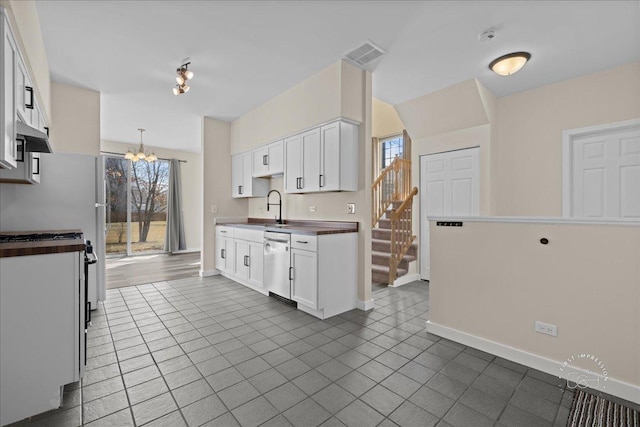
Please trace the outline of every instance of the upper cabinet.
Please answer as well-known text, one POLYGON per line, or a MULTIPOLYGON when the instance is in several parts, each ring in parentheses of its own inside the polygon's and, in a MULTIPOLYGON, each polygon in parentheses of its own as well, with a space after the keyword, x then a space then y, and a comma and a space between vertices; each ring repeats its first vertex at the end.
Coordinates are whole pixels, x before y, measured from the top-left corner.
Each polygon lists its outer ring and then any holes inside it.
POLYGON ((0 174, 0 182, 13 182, 36 183, 40 182, 40 154, 29 152, 34 148, 30 145, 25 148, 25 142, 22 136, 17 136, 17 121, 48 134, 48 130, 42 108, 36 102, 35 89, 33 85, 26 66, 8 22, 5 10, 0 7, 0 34, 2 38, 0 45, 0 96, 0 168, 4 170, 0 174))
POLYGON ((232 197, 236 198, 253 197, 259 197, 266 196, 269 190, 269 180, 253 177, 252 164, 252 152, 246 152, 232 156, 232 197))
POLYGON ((358 125, 343 121, 337 121, 285 139, 285 193, 301 193, 327 191, 357 191, 358 165, 357 161, 358 139, 358 125))
POLYGON ((19 56, 16 43, 12 35, 8 25, 7 19, 4 13, 0 11, 0 32, 2 36, 2 43, 0 46, 0 58, 2 73, 2 80, 0 83, 0 129, 1 133, 0 144, 0 167, 5 168, 15 168, 17 165, 17 149, 15 129, 16 100, 15 95, 16 67, 19 56))
POLYGON ((280 140, 257 148, 252 150, 253 162, 253 177, 264 177, 281 174, 284 172, 284 141, 280 140))

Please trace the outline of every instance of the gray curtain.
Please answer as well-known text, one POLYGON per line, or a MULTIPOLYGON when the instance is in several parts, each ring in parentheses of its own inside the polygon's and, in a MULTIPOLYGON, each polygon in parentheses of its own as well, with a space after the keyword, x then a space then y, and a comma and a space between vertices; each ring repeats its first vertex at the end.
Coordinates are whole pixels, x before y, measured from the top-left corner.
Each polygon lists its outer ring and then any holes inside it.
POLYGON ((167 222, 165 244, 165 249, 171 253, 186 249, 183 214, 182 208, 181 185, 181 173, 180 162, 176 159, 171 159, 170 164, 169 195, 167 213, 167 222))

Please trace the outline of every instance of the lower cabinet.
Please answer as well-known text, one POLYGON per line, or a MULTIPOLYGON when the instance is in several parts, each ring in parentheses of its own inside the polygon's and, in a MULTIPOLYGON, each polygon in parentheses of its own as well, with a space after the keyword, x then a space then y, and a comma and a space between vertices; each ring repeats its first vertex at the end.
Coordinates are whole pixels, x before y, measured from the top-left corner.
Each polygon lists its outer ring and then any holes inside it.
POLYGON ((357 233, 341 233, 314 236, 291 234, 291 268, 290 272, 292 291, 292 299, 298 303, 298 309, 306 312, 321 319, 325 319, 356 308, 357 298, 357 233))
POLYGON ((217 269, 223 272, 233 272, 235 267, 234 264, 234 242, 233 238, 217 236, 215 242, 216 254, 216 258, 215 265, 217 269))
MULTIPOLYGON (((357 233, 344 233, 317 235, 305 235, 292 233, 291 238, 289 275, 291 288, 291 299, 298 303, 298 309, 321 319, 327 318, 357 308, 357 267, 358 263, 357 248, 357 233)), ((264 289, 263 274, 264 261, 263 248, 263 231, 248 228, 218 225, 216 229, 215 249, 216 253, 215 265, 222 275, 264 294, 269 293, 264 289)))
POLYGON ((0 365, 0 425, 6 425, 40 413, 60 407, 62 402, 61 386, 79 381, 84 372, 85 348, 84 289, 83 274, 84 262, 82 252, 63 253, 7 257, 0 258, 0 365))
POLYGON ((223 226, 216 226, 216 240, 215 244, 216 252, 216 267, 223 275, 259 291, 263 292, 263 232, 258 230, 252 230, 223 226))
POLYGON ((318 256, 316 252, 292 248, 291 253, 291 283, 292 299, 297 302, 305 305, 315 310, 318 310, 318 256))

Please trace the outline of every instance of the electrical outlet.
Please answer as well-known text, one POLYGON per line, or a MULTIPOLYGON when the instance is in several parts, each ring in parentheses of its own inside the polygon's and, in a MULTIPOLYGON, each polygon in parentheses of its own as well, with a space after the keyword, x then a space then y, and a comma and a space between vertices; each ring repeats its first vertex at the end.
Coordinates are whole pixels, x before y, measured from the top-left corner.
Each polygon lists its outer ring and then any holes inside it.
POLYGON ((538 332, 552 336, 557 337, 558 334, 557 325, 555 325, 544 323, 536 320, 535 325, 535 331, 538 332))
POLYGON ((212 214, 216 214, 218 211, 218 206, 216 205, 212 205, 211 208, 211 212, 212 214))
POLYGON ((347 203, 347 213, 350 214, 355 214, 356 212, 355 203, 347 203))
POLYGON ((316 206, 309 206, 309 212, 316 212, 316 206))

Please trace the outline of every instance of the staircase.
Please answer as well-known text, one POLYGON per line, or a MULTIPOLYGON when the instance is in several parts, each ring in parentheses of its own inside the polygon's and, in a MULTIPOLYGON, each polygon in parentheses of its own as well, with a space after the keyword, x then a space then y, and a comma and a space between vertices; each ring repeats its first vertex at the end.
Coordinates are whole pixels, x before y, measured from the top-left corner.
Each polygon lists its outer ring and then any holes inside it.
POLYGON ((410 188, 411 172, 411 161, 396 157, 390 165, 383 170, 372 186, 372 282, 392 284, 397 278, 406 274, 409 269, 409 263, 417 259, 417 245, 413 243, 415 236, 412 229, 412 211, 413 199, 418 191, 416 187, 410 188))
MULTIPOLYGON (((390 215, 392 211, 391 208, 398 208, 403 201, 392 201, 390 207, 382 218, 378 222, 378 227, 372 229, 372 282, 379 283, 394 283, 390 278, 391 248, 391 236, 392 232, 390 215)), ((411 243, 406 252, 399 260, 396 269, 396 276, 394 280, 399 277, 407 274, 410 262, 417 260, 417 244, 411 243)))

